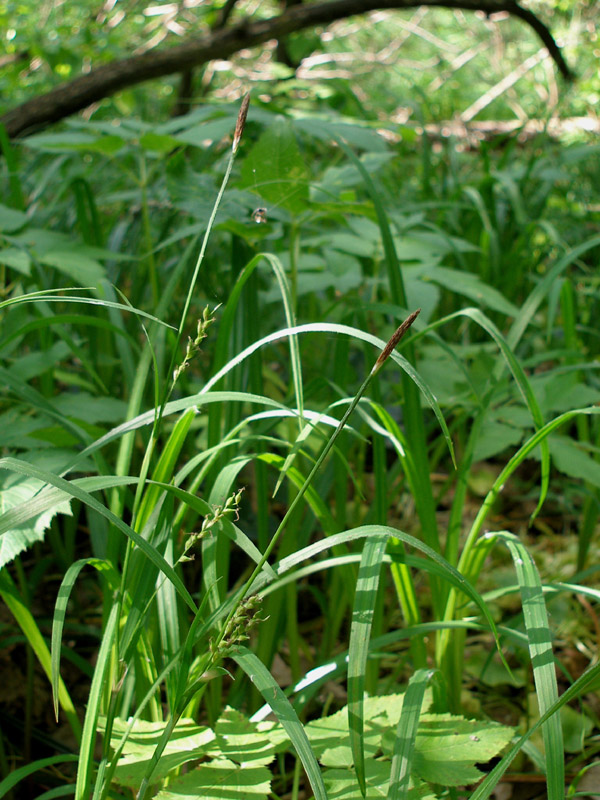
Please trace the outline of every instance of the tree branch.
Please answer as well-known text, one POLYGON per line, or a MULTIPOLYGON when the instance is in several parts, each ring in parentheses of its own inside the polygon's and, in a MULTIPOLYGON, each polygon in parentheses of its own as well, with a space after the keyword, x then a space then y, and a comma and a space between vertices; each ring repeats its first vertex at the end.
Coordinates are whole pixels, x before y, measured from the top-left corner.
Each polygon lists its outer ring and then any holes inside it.
POLYGON ((339 19, 382 9, 406 9, 425 5, 484 12, 490 14, 505 11, 521 19, 533 29, 545 45, 563 76, 568 80, 574 77, 547 27, 530 11, 522 7, 514 0, 331 0, 323 3, 293 6, 278 16, 253 22, 247 19, 230 28, 215 30, 205 36, 192 38, 177 46, 149 52, 100 66, 90 72, 16 107, 0 118, 10 137, 21 136, 34 129, 62 119, 125 88, 156 78, 165 76, 198 66, 210 60, 227 58, 241 49, 254 47, 272 39, 277 39, 305 28, 328 24, 339 19))

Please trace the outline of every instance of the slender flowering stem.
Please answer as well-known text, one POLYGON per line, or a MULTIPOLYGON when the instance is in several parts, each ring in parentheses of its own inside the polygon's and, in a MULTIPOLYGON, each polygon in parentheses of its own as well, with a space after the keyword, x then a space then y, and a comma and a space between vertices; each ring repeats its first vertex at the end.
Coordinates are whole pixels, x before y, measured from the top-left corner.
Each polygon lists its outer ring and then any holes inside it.
POLYGON ((420 308, 410 314, 397 329, 383 349, 373 367, 350 404, 332 435, 326 444, 298 493, 294 498, 259 562, 244 586, 239 592, 237 603, 227 617, 213 649, 216 652, 232 618, 235 614, 240 601, 251 591, 252 585, 264 566, 277 543, 291 514, 306 492, 318 470, 334 445, 336 440, 365 392, 368 386, 407 331, 414 322, 421 310, 420 308))
MULTIPOLYGON (((231 152, 220 188, 209 219, 188 291, 181 317, 170 367, 169 375, 173 376, 178 346, 181 339, 201 266, 203 262, 208 242, 220 204, 228 182, 244 128, 248 112, 250 97, 250 92, 244 96, 239 110, 234 133, 231 152)), ((158 416, 160 420, 174 387, 175 382, 171 381, 164 396, 158 416)))

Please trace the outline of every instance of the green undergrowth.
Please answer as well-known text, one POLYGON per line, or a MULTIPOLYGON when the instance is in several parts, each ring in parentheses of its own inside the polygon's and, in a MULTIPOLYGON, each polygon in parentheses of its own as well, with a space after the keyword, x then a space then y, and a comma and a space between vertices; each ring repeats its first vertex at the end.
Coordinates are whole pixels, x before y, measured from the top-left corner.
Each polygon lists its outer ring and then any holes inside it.
MULTIPOLYGON (((0 592, 10 614, 5 647, 21 647, 27 661, 26 696, 31 698, 37 669, 68 729, 69 754, 39 753, 13 771, 14 741, 2 739, 0 796, 39 770, 46 797, 72 793, 76 798, 298 796, 321 798, 488 797, 511 764, 545 775, 550 800, 561 799, 595 753, 598 719, 588 695, 599 683, 586 614, 569 634, 585 658, 575 666, 558 628, 578 603, 596 604, 598 491, 597 263, 600 237, 582 224, 594 190, 596 146, 561 147, 544 141, 523 152, 513 140, 466 157, 447 141, 436 154, 423 138, 417 158, 404 143, 392 146, 364 121, 281 115, 264 107, 251 107, 242 142, 238 107, 208 106, 165 124, 72 122, 60 133, 31 135, 19 149, 4 143, 8 162, 23 177, 19 187, 7 177, 6 205, 0 207, 2 296, 0 592), (530 535, 548 532, 547 508, 577 537, 570 561, 536 567, 530 535), (73 694, 73 675, 84 676, 85 699, 73 694), (493 714, 509 697, 510 715, 493 714)), ((30 753, 42 726, 28 702, 24 737, 30 753)))
MULTIPOLYGON (((365 752, 369 760, 366 771, 367 797, 386 797, 390 780, 390 767, 400 742, 412 750, 412 771, 403 777, 401 790, 407 798, 435 798, 442 787, 473 783, 484 776, 475 764, 485 763, 506 747, 513 735, 512 729, 494 723, 467 719, 458 716, 430 713, 432 698, 429 690, 419 706, 411 710, 418 720, 416 731, 411 729, 410 714, 405 712, 401 721, 406 696, 399 693, 365 700, 365 718, 368 728, 364 738, 365 752)), ((181 719, 175 728, 168 744, 155 769, 153 780, 162 781, 184 764, 197 765, 182 776, 176 777, 156 797, 166 800, 188 795, 210 798, 239 797, 268 798, 273 787, 270 765, 291 749, 291 743, 282 725, 272 721, 254 721, 232 708, 226 708, 212 729, 196 725, 193 719, 181 719)), ((323 769, 323 779, 330 798, 354 797, 356 792, 354 767, 348 720, 349 710, 347 705, 335 713, 307 723, 305 729, 311 747, 323 769)), ((114 775, 116 784, 135 789, 139 784, 161 733, 161 724, 140 721, 130 730, 114 775)), ((127 727, 124 721, 114 720, 112 746, 117 749, 127 727)))

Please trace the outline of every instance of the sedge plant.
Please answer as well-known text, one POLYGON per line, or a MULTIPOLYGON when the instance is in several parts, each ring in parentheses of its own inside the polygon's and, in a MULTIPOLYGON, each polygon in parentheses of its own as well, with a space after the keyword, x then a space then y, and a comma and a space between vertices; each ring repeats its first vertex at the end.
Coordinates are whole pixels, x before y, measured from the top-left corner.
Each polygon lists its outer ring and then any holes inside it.
MULTIPOLYGON (((300 722, 303 699, 292 705, 260 659, 244 643, 252 629, 260 626, 261 596, 278 593, 317 570, 339 575, 339 590, 354 596, 349 648, 333 668, 348 671, 347 727, 351 793, 365 795, 381 777, 370 772, 368 727, 376 713, 365 698, 369 661, 375 648, 411 638, 414 673, 405 697, 388 758, 386 792, 389 797, 410 797, 419 779, 414 767, 421 755, 418 724, 427 708, 426 687, 433 684, 436 710, 457 708, 462 673, 461 658, 465 630, 484 626, 498 638, 511 634, 496 628, 488 605, 473 587, 493 546, 507 547, 514 561, 523 604, 526 633, 519 641, 531 653, 542 718, 509 751, 471 798, 486 797, 514 756, 538 727, 544 728, 549 795, 558 799, 563 780, 558 708, 597 677, 594 669, 559 699, 553 669, 551 638, 540 579, 525 548, 509 534, 484 532, 483 525, 495 498, 520 463, 558 427, 578 417, 591 418, 598 409, 586 408, 544 422, 526 376, 512 352, 549 286, 545 281, 537 287, 506 340, 487 317, 474 309, 459 312, 490 334, 502 353, 491 379, 496 380, 507 363, 525 400, 536 430, 511 459, 487 497, 462 549, 458 538, 470 452, 459 466, 459 484, 447 538, 443 547, 435 512, 421 394, 434 410, 451 451, 450 435, 437 403, 413 367, 393 349, 416 321, 418 312, 409 315, 387 344, 361 330, 338 324, 296 325, 285 277, 275 256, 267 259, 276 274, 288 312, 288 328, 258 340, 221 366, 197 394, 173 400, 172 391, 196 354, 214 317, 207 308, 179 366, 174 350, 164 389, 156 375, 155 409, 140 414, 142 386, 154 353, 149 341, 139 364, 127 422, 83 448, 81 457, 97 456, 109 442, 120 441, 116 474, 71 479, 7 458, 1 466, 47 484, 25 507, 17 506, 3 516, 3 531, 74 497, 105 521, 110 532, 107 558, 85 558, 70 565, 63 579, 54 616, 51 669, 56 706, 72 712, 59 679, 60 652, 69 598, 83 567, 98 570, 105 594, 103 632, 82 730, 75 797, 112 797, 115 778, 143 798, 167 788, 188 761, 207 757, 203 743, 197 739, 184 758, 175 757, 173 748, 187 720, 197 718, 212 687, 228 677, 228 657, 247 675, 275 715, 303 765, 316 798, 326 797, 332 789, 314 729, 300 722), (374 451, 375 468, 381 480, 375 523, 337 530, 315 486, 329 453, 339 450, 345 425, 355 410, 394 445, 415 499, 422 530, 422 540, 385 524, 384 459, 374 451), (228 454, 246 437, 250 420, 243 420, 177 472, 184 445, 197 423, 200 409, 231 403, 259 405, 255 419, 296 419, 300 431, 287 459, 273 459, 263 446, 282 440, 265 434, 251 438, 257 462, 280 471, 297 488, 281 521, 260 547, 236 524, 242 497, 234 482, 249 458, 231 459, 228 454), (382 351, 339 423, 331 415, 311 412, 303 403, 298 338, 312 333, 348 335, 382 351), (259 394, 214 387, 263 347, 281 339, 289 343, 297 406, 294 410, 259 394), (397 362, 403 373, 404 432, 379 402, 376 383, 387 359, 397 362), (388 570, 406 623, 382 643, 380 594, 382 565, 388 570), (327 535, 301 547, 281 548, 292 530, 301 530, 296 516, 304 499, 327 535), (227 584, 223 545, 242 549, 251 566, 231 590, 227 584), (416 571, 430 575, 435 623, 422 622, 413 576, 416 571), (305 475, 300 457, 311 457, 305 441, 319 423, 334 429, 305 475), (139 475, 128 475, 134 436, 149 425, 151 431, 139 475), (203 575, 192 591, 184 579, 186 566, 200 548, 203 575), (425 636, 436 634, 435 662, 444 680, 426 666, 425 636), (135 738, 144 730, 151 732, 151 747, 136 759, 135 738), (219 471, 207 502, 198 495, 215 464, 219 471), (131 524, 123 520, 125 490, 134 492, 131 524), (181 525, 202 517, 201 528, 181 538, 181 525), (104 738, 101 759, 96 762, 95 741, 98 730, 104 738), (96 491, 112 492, 109 508, 94 497, 96 491), (360 555, 351 544, 364 541, 360 555), (123 558, 120 542, 124 534, 127 542, 123 558)), ((209 220, 175 340, 179 343, 215 216, 240 143, 249 103, 246 97, 239 116, 223 183, 209 220)), ((383 203, 373 194, 396 308, 407 307, 401 273, 383 203)), ((258 261, 248 264, 222 317, 231 321, 237 299, 258 261)), ((452 316, 419 329, 407 344, 411 361, 417 336, 431 335, 452 316)), ((548 484, 548 455, 542 451, 542 499, 548 484)), ((320 678, 297 685, 297 695, 316 690, 320 678)), ((422 721, 441 730, 442 718, 422 721)), ((492 394, 481 397, 482 414, 492 394)), ((38 642, 36 653, 48 659, 38 642)), ((194 771, 188 781, 201 780, 194 771)))

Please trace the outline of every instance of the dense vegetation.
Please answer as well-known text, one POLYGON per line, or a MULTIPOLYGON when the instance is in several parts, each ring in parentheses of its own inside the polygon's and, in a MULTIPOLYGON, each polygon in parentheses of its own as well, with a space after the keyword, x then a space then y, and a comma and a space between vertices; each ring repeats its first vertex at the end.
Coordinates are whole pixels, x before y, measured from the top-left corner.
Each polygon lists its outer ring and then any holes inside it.
MULTIPOLYGON (((578 80, 571 88, 561 83, 543 55, 523 69, 540 45, 518 22, 440 10, 382 14, 291 37, 286 46, 301 69, 277 62, 274 47, 215 64, 202 75, 203 92, 186 115, 170 117, 175 81, 131 89, 60 125, 2 145, 0 222, 1 318, 0 534, 1 796, 101 798, 487 798, 502 779, 510 781, 515 799, 533 784, 551 800, 600 787, 600 727, 597 600, 600 426, 598 400, 600 149, 581 124, 555 124, 585 116, 599 95, 593 7, 565 2, 546 9, 568 60, 578 53, 578 80), (252 89, 246 124, 242 98, 252 89)), ((28 8, 14 6, 2 23, 14 55, 27 44, 30 71, 17 59, 0 76, 3 92, 15 104, 84 69, 92 56, 108 60, 167 31, 164 8, 149 29, 141 14, 108 7, 91 24, 86 5, 52 6, 42 37, 28 8)), ((194 24, 209 24, 215 7, 204 5, 194 24)), ((191 4, 175 22, 193 25, 191 4)))

